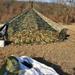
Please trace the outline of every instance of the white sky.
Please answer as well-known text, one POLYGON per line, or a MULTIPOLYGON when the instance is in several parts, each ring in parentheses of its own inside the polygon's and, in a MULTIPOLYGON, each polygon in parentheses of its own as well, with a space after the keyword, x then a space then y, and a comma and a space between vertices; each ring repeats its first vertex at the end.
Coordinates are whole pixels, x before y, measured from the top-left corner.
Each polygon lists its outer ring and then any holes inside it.
MULTIPOLYGON (((39 1, 46 2, 50 2, 50 0, 29 0, 32 1, 39 1)), ((20 1, 30 1, 28 0, 17 0, 20 1)))
MULTIPOLYGON (((38 1, 47 2, 56 1, 58 0, 29 0, 32 1, 38 1)), ((30 1, 28 0, 17 0, 20 1, 30 1)), ((69 1, 71 0, 66 0, 68 1, 69 1)), ((64 1, 65 1, 65 0, 64 0, 64 1)), ((75 1, 75 0, 74 0, 74 1, 75 1)))

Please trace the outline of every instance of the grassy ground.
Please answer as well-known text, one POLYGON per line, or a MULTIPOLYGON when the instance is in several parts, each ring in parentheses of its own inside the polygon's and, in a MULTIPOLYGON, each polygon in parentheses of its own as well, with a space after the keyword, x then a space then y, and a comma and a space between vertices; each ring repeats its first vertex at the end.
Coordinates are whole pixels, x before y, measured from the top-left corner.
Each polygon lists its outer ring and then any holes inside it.
POLYGON ((21 45, 13 45, 12 43, 8 45, 3 48, 0 48, 0 66, 3 64, 7 57, 8 56, 13 55, 22 56, 26 55, 24 56, 30 56, 41 62, 46 64, 47 65, 52 67, 61 75, 75 75, 75 39, 74 41, 75 37, 75 32, 74 34, 75 30, 74 30, 75 28, 75 24, 71 25, 63 25, 68 28, 68 33, 66 34, 70 35, 68 39, 66 41, 59 43, 45 44, 32 44, 34 45, 28 44, 24 44, 20 46, 21 45))

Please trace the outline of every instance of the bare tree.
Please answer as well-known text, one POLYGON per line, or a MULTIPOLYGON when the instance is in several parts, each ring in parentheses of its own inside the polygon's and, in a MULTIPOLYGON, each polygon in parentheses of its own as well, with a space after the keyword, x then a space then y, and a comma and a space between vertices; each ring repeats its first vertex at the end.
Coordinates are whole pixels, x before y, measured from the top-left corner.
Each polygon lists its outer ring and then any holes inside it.
POLYGON ((57 3, 64 3, 64 0, 57 0, 57 3))
POLYGON ((65 0, 65 2, 73 3, 75 0, 65 0))
POLYGON ((64 0, 49 0, 52 2, 60 3, 64 2, 64 0))

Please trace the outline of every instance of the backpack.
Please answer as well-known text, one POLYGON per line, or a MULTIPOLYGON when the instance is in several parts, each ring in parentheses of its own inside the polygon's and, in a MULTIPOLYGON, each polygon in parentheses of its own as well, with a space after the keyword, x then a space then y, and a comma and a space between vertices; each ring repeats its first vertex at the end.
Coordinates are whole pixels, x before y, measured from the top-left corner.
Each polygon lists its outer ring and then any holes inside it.
POLYGON ((12 75, 17 74, 20 69, 19 63, 17 59, 15 57, 11 56, 9 56, 6 60, 6 61, 2 66, 0 69, 0 75, 12 75))
POLYGON ((20 56, 22 57, 16 56, 11 56, 9 57, 8 57, 5 63, 1 68, 0 71, 0 75, 59 75, 54 69, 43 64, 35 60, 30 57, 26 56, 20 56))

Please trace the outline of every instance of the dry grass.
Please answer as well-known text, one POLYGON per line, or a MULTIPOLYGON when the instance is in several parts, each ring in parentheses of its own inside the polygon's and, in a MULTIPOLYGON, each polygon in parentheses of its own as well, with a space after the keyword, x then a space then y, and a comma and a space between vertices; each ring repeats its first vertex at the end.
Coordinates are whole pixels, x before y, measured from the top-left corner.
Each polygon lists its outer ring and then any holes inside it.
POLYGON ((2 65, 8 56, 13 55, 23 56, 24 55, 33 57, 49 66, 51 66, 61 75, 74 75, 75 73, 75 69, 74 71, 75 65, 75 40, 72 38, 75 38, 75 33, 74 35, 75 29, 74 31, 75 26, 73 23, 73 25, 69 26, 71 25, 66 25, 64 26, 68 28, 68 34, 70 35, 69 39, 63 42, 59 43, 45 44, 32 44, 34 45, 30 44, 17 45, 13 45, 12 43, 8 45, 3 48, 0 48, 0 66, 2 65))

